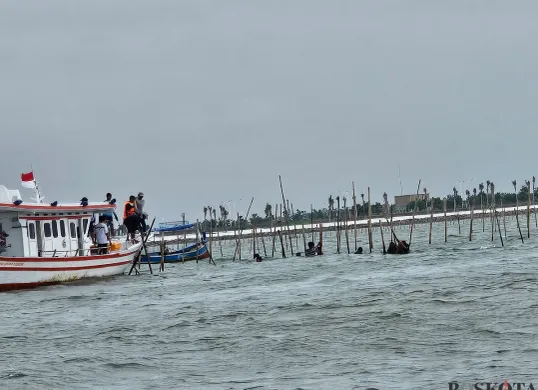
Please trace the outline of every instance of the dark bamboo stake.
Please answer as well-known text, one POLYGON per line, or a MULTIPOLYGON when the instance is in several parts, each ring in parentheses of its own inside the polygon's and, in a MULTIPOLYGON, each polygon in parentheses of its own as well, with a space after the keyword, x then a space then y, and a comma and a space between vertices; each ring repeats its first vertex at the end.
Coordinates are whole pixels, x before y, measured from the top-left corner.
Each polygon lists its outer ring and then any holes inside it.
POLYGON ((526 238, 530 239, 530 212, 531 200, 530 185, 530 181, 527 181, 526 184, 527 184, 528 194, 527 213, 527 225, 528 237, 526 238))
POLYGON ((433 199, 429 202, 431 203, 430 208, 431 208, 430 213, 430 218, 429 235, 429 243, 431 246, 432 238, 432 232, 433 222, 434 206, 433 199))
POLYGON ((445 244, 447 241, 447 217, 446 219, 447 205, 446 198, 443 199, 444 218, 444 228, 445 244))
POLYGON ((516 180, 513 180, 512 183, 514 187, 516 198, 516 219, 517 225, 522 243, 524 243, 518 216, 519 209, 519 205, 518 201, 517 192, 516 186, 517 184, 516 180))
POLYGON ((421 180, 422 179, 419 179, 414 206, 413 211, 411 225, 410 230, 410 234, 408 246, 410 247, 412 242, 412 236, 414 225, 415 215, 417 207, 417 203, 418 203, 421 180))
POLYGON ((373 248, 371 225, 371 194, 370 187, 368 187, 368 236, 370 253, 372 252, 373 248))
POLYGON ((282 258, 286 258, 284 243, 281 232, 280 230, 277 230, 278 235, 280 240, 282 253, 282 258))
POLYGON ((343 198, 344 206, 345 217, 344 220, 344 232, 346 241, 347 253, 350 254, 350 248, 348 230, 348 210, 346 204, 346 197, 343 198))
POLYGON ((502 234, 500 226, 500 224, 497 211, 495 210, 494 214, 496 219, 499 233, 499 235, 501 242, 502 247, 504 247, 503 239, 502 238, 502 234))
POLYGON ((337 209, 336 228, 336 239, 337 253, 340 254, 340 196, 338 196, 336 197, 337 205, 337 209))
POLYGON ((379 221, 379 225, 381 237, 382 242, 382 246, 383 254, 386 254, 386 248, 384 238, 382 225, 382 221, 380 219, 379 221))
POLYGON ((355 187, 354 182, 352 182, 352 192, 353 200, 354 220, 354 251, 357 251, 358 246, 357 233, 357 205, 355 187))
MULTIPOLYGON (((285 217, 287 228, 288 238, 289 236, 290 250, 291 256, 293 256, 294 255, 292 241, 289 224, 289 215, 287 207, 285 210, 285 217)), ((286 204, 283 187, 281 176, 279 174, 279 180, 282 199, 285 206, 286 204)))

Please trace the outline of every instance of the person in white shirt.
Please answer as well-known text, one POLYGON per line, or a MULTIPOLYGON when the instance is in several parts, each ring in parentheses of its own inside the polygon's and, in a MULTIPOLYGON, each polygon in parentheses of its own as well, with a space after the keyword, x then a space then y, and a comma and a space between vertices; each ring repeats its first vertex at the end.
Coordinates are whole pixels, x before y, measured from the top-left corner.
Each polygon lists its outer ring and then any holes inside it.
POLYGON ((94 226, 94 230, 92 236, 94 244, 96 244, 98 248, 98 254, 107 254, 109 245, 111 241, 109 229, 106 222, 106 217, 102 214, 99 218, 99 223, 94 226))

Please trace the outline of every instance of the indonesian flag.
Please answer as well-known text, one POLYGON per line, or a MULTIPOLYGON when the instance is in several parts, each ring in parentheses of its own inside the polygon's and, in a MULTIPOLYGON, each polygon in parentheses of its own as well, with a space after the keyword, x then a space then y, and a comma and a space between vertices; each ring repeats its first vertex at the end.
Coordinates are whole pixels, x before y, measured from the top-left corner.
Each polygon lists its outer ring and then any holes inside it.
POLYGON ((33 172, 28 172, 30 173, 23 173, 21 174, 21 178, 22 186, 26 188, 28 188, 35 189, 36 187, 33 172))

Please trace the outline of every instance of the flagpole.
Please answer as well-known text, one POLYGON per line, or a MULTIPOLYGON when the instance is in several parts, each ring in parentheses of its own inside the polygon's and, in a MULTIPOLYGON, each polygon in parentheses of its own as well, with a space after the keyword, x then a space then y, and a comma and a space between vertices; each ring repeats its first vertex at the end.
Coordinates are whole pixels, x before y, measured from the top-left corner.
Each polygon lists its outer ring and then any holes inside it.
POLYGON ((35 173, 33 169, 33 164, 31 164, 31 171, 33 175, 34 179, 34 183, 36 195, 36 202, 39 203, 43 203, 42 200, 41 194, 39 190, 36 178, 35 173))

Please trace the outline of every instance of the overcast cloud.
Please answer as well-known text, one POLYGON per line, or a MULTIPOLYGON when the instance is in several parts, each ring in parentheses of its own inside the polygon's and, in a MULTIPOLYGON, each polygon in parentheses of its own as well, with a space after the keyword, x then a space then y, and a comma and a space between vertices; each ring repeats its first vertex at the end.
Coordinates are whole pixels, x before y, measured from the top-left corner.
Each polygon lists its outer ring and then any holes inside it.
POLYGON ((102 200, 108 190, 120 201, 141 190, 146 193, 148 211, 159 219, 176 220, 185 211, 189 220, 203 217, 202 205, 216 206, 231 199, 243 214, 251 197, 255 197, 254 212, 262 215, 265 202, 280 203, 278 175, 282 174, 286 195, 296 208, 325 207, 328 196, 350 192, 353 180, 359 194, 370 185, 374 201, 381 201, 384 190, 392 197, 400 192, 397 167, 400 163, 404 192, 415 192, 418 179, 435 195, 449 194, 455 180, 477 180, 464 188, 478 187, 478 181, 493 180, 500 191, 510 191, 512 178, 522 182, 538 173, 534 161, 538 144, 537 75, 538 1, 357 1, 276 0, 154 1, 12 1, 0 2, 0 122, 3 165, 0 182, 11 188, 20 188, 20 174, 34 168, 47 200, 102 200))

